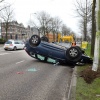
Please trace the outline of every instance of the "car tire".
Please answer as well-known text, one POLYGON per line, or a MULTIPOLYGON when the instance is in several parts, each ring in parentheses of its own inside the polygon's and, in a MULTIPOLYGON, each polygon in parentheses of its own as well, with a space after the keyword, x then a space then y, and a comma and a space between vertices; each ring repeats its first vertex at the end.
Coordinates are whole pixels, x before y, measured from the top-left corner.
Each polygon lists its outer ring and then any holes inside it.
POLYGON ((77 46, 74 47, 78 48, 81 52, 82 51, 81 47, 77 46))
POLYGON ((16 45, 13 49, 15 52, 17 49, 16 45))
POLYGON ((6 51, 7 51, 7 49, 3 49, 6 51))
POLYGON ((32 47, 37 46, 40 44, 41 40, 39 36, 38 35, 34 35, 30 37, 32 38, 29 39, 29 42, 32 47))
POLYGON ((70 61, 74 62, 78 62, 80 60, 82 55, 82 51, 77 47, 69 47, 71 48, 67 49, 66 54, 66 58, 70 61))
POLYGON ((42 36, 44 37, 41 37, 41 41, 49 42, 49 40, 46 36, 42 36))

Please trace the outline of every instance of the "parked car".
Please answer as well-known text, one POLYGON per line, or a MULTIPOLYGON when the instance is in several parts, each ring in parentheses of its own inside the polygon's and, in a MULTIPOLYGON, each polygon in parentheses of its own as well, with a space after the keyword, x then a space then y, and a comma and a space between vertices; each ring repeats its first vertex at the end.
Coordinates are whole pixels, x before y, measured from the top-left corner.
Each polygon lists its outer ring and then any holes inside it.
POLYGON ((14 51, 18 49, 24 49, 25 45, 23 41, 19 40, 7 40, 9 41, 5 42, 4 46, 4 50, 14 50, 14 51))
POLYGON ((43 38, 44 37, 40 38, 38 35, 34 35, 28 40, 27 41, 25 45, 25 50, 28 54, 28 55, 41 61, 47 62, 51 62, 55 64, 60 64, 73 65, 75 66, 77 64, 81 64, 81 65, 85 63, 92 63, 93 59, 86 55, 85 55, 83 50, 81 50, 81 48, 77 46, 70 47, 68 48, 64 46, 58 45, 60 44, 50 43, 47 41, 49 40, 45 38, 47 37, 43 38))

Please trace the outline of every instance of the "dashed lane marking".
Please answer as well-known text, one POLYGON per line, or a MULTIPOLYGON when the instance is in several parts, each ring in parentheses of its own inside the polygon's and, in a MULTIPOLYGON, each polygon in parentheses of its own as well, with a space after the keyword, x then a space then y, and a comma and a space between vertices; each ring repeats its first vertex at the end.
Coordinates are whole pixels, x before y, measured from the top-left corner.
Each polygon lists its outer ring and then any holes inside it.
POLYGON ((0 56, 8 54, 12 54, 10 53, 1 53, 0 56))
POLYGON ((25 61, 23 59, 22 61, 16 62, 16 64, 19 64, 25 61))

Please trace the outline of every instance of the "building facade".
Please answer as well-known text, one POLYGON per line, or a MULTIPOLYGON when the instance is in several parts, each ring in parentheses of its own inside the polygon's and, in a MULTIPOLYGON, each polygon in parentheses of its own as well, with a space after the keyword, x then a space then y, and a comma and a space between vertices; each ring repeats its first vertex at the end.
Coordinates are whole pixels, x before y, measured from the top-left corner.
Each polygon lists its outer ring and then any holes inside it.
MULTIPOLYGON (((10 39, 24 39, 28 38, 28 37, 30 33, 30 29, 29 25, 26 29, 23 24, 19 24, 17 21, 13 21, 8 23, 7 35, 7 38, 10 39)), ((2 23, 1 24, 1 37, 5 39, 6 37, 6 28, 7 26, 5 24, 7 23, 4 22, 2 23)))
MULTIPOLYGON (((40 32, 39 29, 38 29, 34 27, 29 27, 31 26, 23 27, 25 26, 21 23, 20 25, 17 21, 13 21, 8 23, 7 35, 7 39, 12 39, 25 40, 29 38, 34 34, 36 34, 40 36, 41 38, 42 36, 40 32)), ((7 27, 5 22, 1 23, 1 31, 0 29, 1 33, 1 38, 6 39, 6 27, 7 27)), ((47 38, 48 36, 49 42, 53 42, 57 41, 57 35, 52 33, 51 31, 50 33, 46 34, 47 38)))

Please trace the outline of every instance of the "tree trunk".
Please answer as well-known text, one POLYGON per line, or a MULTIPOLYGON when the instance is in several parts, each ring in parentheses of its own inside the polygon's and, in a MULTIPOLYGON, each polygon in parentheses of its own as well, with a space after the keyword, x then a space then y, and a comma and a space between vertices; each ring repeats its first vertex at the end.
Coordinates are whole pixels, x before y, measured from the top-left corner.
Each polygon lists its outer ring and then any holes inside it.
POLYGON ((92 32, 91 45, 91 56, 94 56, 94 49, 95 41, 96 29, 96 25, 95 12, 96 0, 93 0, 92 13, 92 32))

